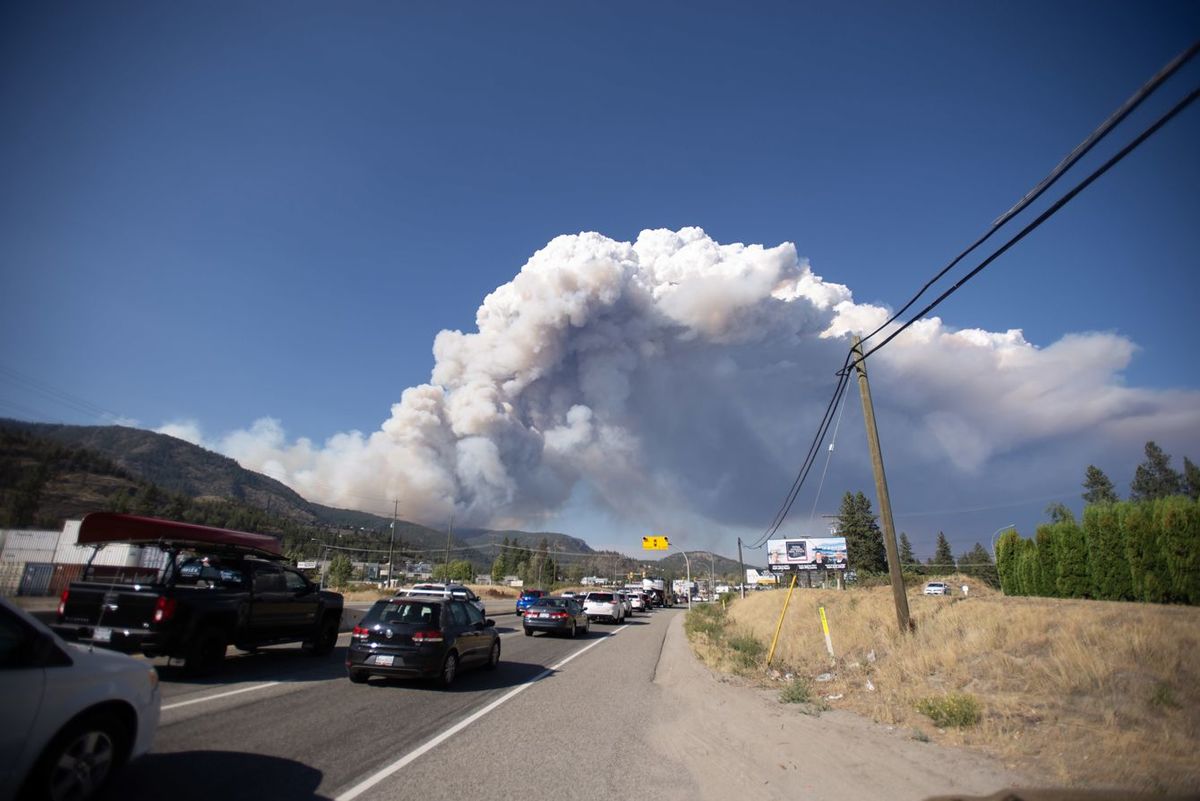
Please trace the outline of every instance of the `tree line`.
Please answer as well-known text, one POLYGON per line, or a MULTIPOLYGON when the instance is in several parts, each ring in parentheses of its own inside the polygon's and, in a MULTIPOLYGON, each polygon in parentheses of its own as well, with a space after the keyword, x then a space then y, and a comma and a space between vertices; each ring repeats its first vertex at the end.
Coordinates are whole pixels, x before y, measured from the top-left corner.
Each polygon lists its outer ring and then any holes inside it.
POLYGON ((1170 458, 1153 440, 1145 445, 1145 460, 1135 471, 1128 500, 1120 500, 1109 477, 1092 464, 1087 468, 1083 485, 1085 506, 1081 523, 1060 503, 1049 507, 1051 521, 1038 527, 1032 539, 1023 538, 1015 531, 1006 532, 997 543, 997 563, 1002 591, 1009 595, 1200 604, 1200 470, 1186 457, 1182 474, 1171 469, 1170 458))

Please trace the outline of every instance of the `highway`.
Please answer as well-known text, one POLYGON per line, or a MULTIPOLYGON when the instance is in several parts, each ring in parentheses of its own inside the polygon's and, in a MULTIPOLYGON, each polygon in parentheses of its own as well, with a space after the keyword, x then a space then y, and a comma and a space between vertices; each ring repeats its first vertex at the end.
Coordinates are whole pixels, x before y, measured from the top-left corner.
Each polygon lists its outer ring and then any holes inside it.
POLYGON ((637 789, 630 777, 639 773, 638 783, 658 772, 665 788, 673 778, 647 756, 639 735, 663 638, 679 609, 639 614, 622 626, 593 624, 591 634, 574 639, 544 635, 525 638, 516 615, 490 613, 502 635, 502 663, 496 672, 466 671, 445 692, 423 682, 371 680, 366 686, 348 682, 343 664, 349 634, 342 633, 334 656, 316 659, 301 654, 296 646, 263 649, 255 654, 230 654, 221 672, 209 679, 190 679, 158 659, 162 685, 162 718, 153 752, 124 770, 103 797, 112 801, 214 799, 330 799, 471 798, 495 790, 503 797, 592 797, 579 791, 581 780, 605 787, 594 796, 637 789))

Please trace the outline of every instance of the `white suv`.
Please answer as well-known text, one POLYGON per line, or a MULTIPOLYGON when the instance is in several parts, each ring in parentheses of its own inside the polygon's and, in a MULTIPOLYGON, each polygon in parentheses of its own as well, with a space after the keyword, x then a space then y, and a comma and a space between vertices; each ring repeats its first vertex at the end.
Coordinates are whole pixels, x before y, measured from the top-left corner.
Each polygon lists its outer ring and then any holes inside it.
POLYGON ((614 623, 621 624, 626 617, 624 605, 616 593, 608 591, 600 591, 598 592, 589 592, 583 602, 584 612, 590 620, 601 618, 610 620, 614 623))
POLYGON ((0 801, 16 797, 88 799, 99 791, 120 764, 150 750, 159 720, 161 700, 157 673, 152 665, 119 653, 64 642, 46 626, 6 600, 0 598, 0 706, 7 722, 0 729, 0 801))
POLYGON ((924 595, 950 595, 950 588, 943 582, 928 582, 924 587, 924 595))
POLYGON ((445 598, 451 598, 466 601, 477 608, 482 614, 486 615, 486 610, 483 601, 472 591, 464 585, 439 583, 423 583, 414 585, 411 589, 401 589, 395 595, 419 596, 445 598))

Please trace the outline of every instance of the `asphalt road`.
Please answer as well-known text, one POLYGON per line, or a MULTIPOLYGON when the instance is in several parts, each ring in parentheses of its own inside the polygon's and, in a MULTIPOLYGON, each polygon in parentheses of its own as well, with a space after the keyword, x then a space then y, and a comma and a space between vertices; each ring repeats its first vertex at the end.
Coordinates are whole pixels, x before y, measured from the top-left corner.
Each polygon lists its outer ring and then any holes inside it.
POLYGON ((345 633, 332 657, 311 658, 292 645, 230 656, 217 677, 194 681, 162 662, 162 718, 153 752, 127 768, 105 795, 107 800, 168 799, 172 801, 266 799, 400 799, 600 797, 643 789, 647 781, 669 788, 673 778, 637 743, 653 689, 651 682, 668 623, 680 610, 661 610, 637 616, 624 626, 593 624, 591 634, 574 639, 542 635, 526 638, 515 615, 490 613, 502 635, 502 660, 498 671, 466 671, 444 692, 422 682, 373 680, 365 685, 352 685, 344 675, 345 633))

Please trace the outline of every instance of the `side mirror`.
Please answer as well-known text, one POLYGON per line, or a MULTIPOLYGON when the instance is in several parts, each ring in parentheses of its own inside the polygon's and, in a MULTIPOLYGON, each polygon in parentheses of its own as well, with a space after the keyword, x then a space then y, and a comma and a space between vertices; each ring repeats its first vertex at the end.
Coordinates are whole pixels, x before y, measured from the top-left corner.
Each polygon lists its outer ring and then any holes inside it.
POLYGON ((493 619, 488 618, 483 621, 483 626, 488 628, 493 627, 496 625, 493 619))

